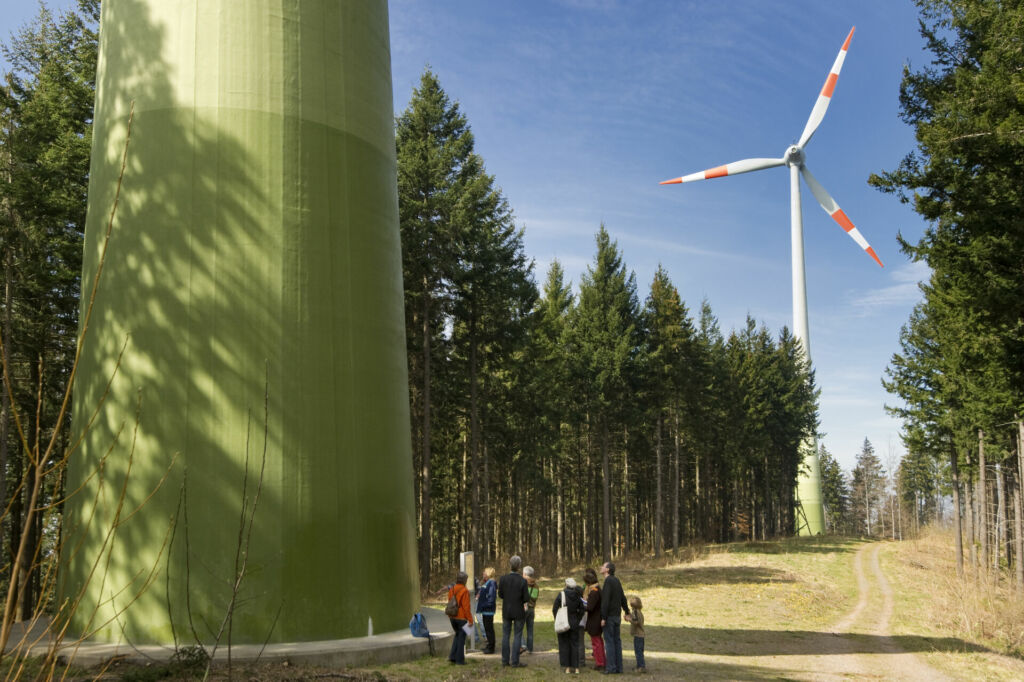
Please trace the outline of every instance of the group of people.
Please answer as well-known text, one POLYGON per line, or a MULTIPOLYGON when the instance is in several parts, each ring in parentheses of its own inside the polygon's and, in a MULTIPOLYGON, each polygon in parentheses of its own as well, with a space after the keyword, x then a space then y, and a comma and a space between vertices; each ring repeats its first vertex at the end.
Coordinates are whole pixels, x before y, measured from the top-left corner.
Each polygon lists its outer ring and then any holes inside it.
MULTIPOLYGON (((607 674, 623 673, 621 626, 623 617, 630 624, 638 672, 646 672, 644 653, 645 633, 641 599, 637 596, 631 597, 628 602, 612 562, 607 562, 598 569, 604 578, 603 585, 599 585, 597 572, 591 567, 584 572, 585 588, 581 588, 574 578, 566 578, 564 589, 555 598, 552 611, 555 616, 563 605, 567 608, 570 626, 567 631, 558 633, 559 663, 566 673, 578 673, 584 659, 583 632, 590 634, 595 668, 607 674)), ((536 605, 539 594, 534 568, 524 567, 520 556, 510 558, 510 572, 495 582, 495 568, 489 567, 483 571, 483 580, 477 590, 477 614, 482 622, 486 643, 482 653, 491 654, 495 652, 494 619, 498 598, 502 598, 502 666, 525 667, 519 656, 524 652, 533 653, 536 605), (524 629, 526 634, 525 646, 523 640, 524 629)), ((454 584, 449 591, 449 604, 453 598, 459 606, 457 616, 450 616, 455 635, 449 659, 454 664, 465 664, 464 647, 468 626, 474 623, 469 603, 468 576, 460 571, 454 584)))

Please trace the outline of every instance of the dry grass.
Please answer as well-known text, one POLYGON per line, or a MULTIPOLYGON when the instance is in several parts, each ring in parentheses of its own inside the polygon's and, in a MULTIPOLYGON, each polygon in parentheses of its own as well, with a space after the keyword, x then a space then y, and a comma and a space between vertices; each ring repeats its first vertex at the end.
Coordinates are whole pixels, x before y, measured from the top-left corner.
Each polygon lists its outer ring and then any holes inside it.
POLYGON ((885 568, 896 590, 893 629, 896 634, 912 633, 961 642, 960 651, 936 651, 925 655, 928 662, 964 679, 1012 680, 1024 678, 1024 595, 1014 589, 1010 576, 1001 576, 999 582, 975 579, 967 565, 968 575, 963 579, 956 577, 953 533, 945 529, 928 529, 919 539, 888 545, 884 554, 885 568))
POLYGON ((1024 657, 1024 595, 1012 585, 1012 576, 1004 574, 995 579, 974 578, 968 564, 966 577, 961 579, 956 576, 952 533, 944 529, 929 529, 920 539, 902 544, 896 554, 902 579, 912 585, 919 586, 919 590, 908 590, 905 599, 916 593, 916 608, 926 608, 931 614, 930 622, 937 628, 1007 655, 1024 657))

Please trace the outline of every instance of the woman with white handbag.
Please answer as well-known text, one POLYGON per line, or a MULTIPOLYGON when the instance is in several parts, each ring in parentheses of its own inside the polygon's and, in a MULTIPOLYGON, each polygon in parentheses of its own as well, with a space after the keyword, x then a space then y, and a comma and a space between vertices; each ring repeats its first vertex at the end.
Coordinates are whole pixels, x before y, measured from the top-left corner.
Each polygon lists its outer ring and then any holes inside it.
POLYGON ((582 657, 581 621, 584 617, 586 612, 581 592, 573 578, 567 578, 565 582, 565 589, 556 596, 553 606, 553 613, 555 617, 555 629, 557 634, 560 666, 564 667, 566 673, 579 673, 582 657))

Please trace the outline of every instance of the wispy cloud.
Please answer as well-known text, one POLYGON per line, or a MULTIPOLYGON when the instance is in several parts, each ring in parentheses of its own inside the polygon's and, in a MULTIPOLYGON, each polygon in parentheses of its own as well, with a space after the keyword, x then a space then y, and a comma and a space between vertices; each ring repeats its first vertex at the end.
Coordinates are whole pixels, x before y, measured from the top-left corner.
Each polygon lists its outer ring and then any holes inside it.
POLYGON ((708 249, 691 246, 681 242, 645 237, 633 234, 626 233, 618 236, 619 241, 646 247, 653 253, 673 252, 700 256, 764 267, 775 267, 774 262, 763 258, 759 258, 738 249, 734 251, 725 251, 708 249))
POLYGON ((880 308, 912 305, 919 300, 921 294, 918 283, 928 278, 930 270, 924 262, 915 262, 892 270, 891 279, 891 285, 871 290, 850 292, 851 305, 862 318, 870 315, 880 308))

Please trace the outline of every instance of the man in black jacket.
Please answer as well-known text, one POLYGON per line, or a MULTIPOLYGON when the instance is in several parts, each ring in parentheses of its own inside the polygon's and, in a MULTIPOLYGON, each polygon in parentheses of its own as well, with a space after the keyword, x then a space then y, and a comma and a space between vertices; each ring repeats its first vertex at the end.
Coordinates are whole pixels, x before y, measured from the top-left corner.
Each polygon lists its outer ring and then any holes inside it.
POLYGON ((620 632, 621 628, 621 617, 619 613, 620 608, 624 612, 626 620, 629 620, 629 607, 620 582, 615 575, 615 565, 611 562, 607 562, 600 567, 601 574, 605 577, 601 593, 601 622, 605 644, 605 651, 606 659, 605 674, 621 674, 623 670, 622 648, 620 632))
POLYGON ((525 604, 529 602, 528 586, 526 580, 519 573, 522 566, 522 559, 517 555, 510 558, 510 566, 511 572, 500 579, 498 586, 498 596, 503 600, 502 609, 503 622, 502 645, 502 666, 526 667, 519 662, 523 631, 526 620, 526 613, 525 604), (510 651, 510 636, 514 625, 514 638, 510 651))

